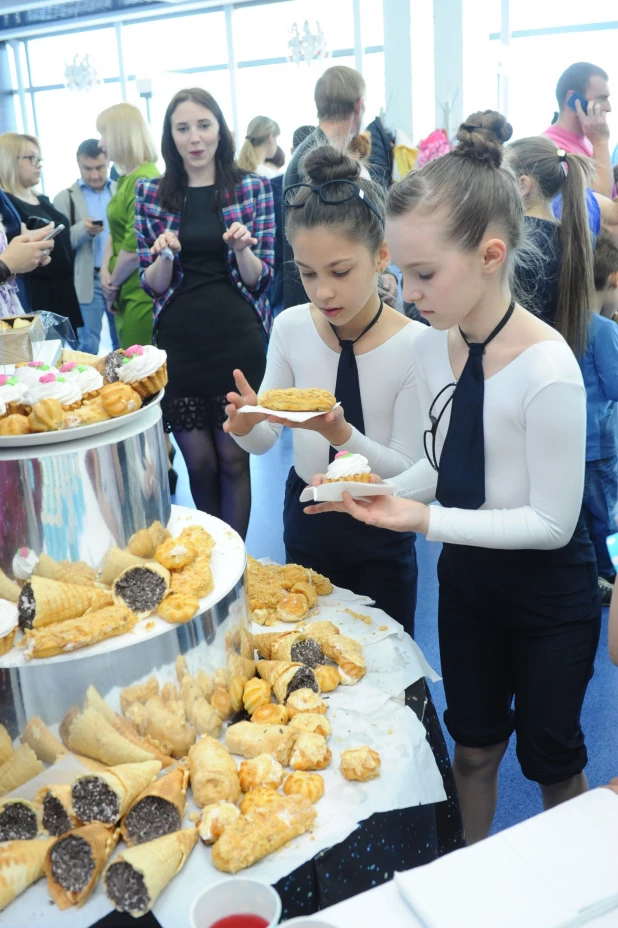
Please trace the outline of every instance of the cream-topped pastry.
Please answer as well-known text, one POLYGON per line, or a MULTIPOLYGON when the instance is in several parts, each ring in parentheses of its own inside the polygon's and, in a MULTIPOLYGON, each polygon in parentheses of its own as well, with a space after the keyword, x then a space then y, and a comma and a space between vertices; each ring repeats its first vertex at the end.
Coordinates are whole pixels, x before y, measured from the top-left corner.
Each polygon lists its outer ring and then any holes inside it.
POLYGON ((125 350, 125 358, 118 371, 119 378, 122 382, 131 384, 152 376, 166 364, 167 358, 166 352, 151 345, 142 346, 136 345, 125 350))
POLYGON ((16 632, 18 621, 18 613, 17 606, 13 603, 0 598, 0 655, 4 655, 12 648, 16 632))
POLYGON ((21 411, 19 407, 25 405, 26 386, 18 381, 13 375, 9 376, 4 374, 0 374, 0 400, 5 404, 8 414, 12 414, 21 411))
POLYGON ((37 383, 28 386, 26 394, 26 402, 33 407, 39 400, 52 398, 57 400, 65 408, 77 406, 82 402, 82 394, 77 383, 68 380, 61 375, 57 376, 50 371, 40 377, 37 383))
POLYGON ((12 569, 15 579, 21 582, 29 581, 40 557, 30 548, 24 546, 19 548, 14 557, 12 563, 12 569))
POLYGON ((371 470, 366 457, 362 455, 353 453, 346 451, 341 451, 336 455, 334 460, 328 466, 325 476, 325 483, 345 481, 362 482, 370 482, 371 474, 371 470))
POLYGON ((75 382, 79 388, 83 397, 87 396, 92 397, 98 394, 101 390, 104 384, 103 376, 93 367, 88 365, 79 365, 74 362, 67 362, 60 367, 59 371, 62 376, 69 381, 75 382))
POLYGON ((55 375, 56 371, 51 369, 50 366, 39 361, 32 361, 25 365, 17 367, 13 376, 15 377, 17 381, 27 386, 37 383, 40 377, 51 370, 55 375))
POLYGON ((0 418, 4 417, 6 414, 7 408, 5 403, 1 398, 0 401, 0 418))

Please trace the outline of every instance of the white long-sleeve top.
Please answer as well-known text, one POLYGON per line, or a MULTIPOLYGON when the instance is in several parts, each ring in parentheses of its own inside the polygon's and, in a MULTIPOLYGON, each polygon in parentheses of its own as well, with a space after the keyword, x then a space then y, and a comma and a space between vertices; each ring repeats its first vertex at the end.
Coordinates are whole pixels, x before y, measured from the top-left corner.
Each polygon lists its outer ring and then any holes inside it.
MULTIPOLYGON (((351 436, 342 448, 366 456, 373 472, 385 477, 399 474, 423 457, 422 424, 412 349, 415 339, 426 329, 424 325, 412 321, 379 347, 356 356, 365 428, 364 435, 353 427, 351 436)), ((308 304, 286 309, 275 321, 270 340, 265 375, 259 393, 276 388, 297 387, 301 388, 318 387, 334 393, 340 354, 328 346, 317 333, 308 304)), ((330 444, 317 432, 304 429, 293 429, 294 466, 299 476, 308 483, 314 474, 324 472, 328 466, 330 444)), ((282 427, 273 423, 263 422, 256 424, 248 435, 234 438, 241 447, 253 454, 263 454, 274 445, 282 427)))
MULTIPOLYGON (((431 506, 428 540, 499 549, 557 549, 567 544, 572 537, 581 509, 584 482, 586 435, 586 395, 579 365, 565 342, 545 341, 531 346, 500 371, 485 381, 484 417, 486 501, 479 511, 431 506)), ((414 341, 413 352, 425 430, 430 427, 428 412, 434 398, 447 384, 455 382, 448 352, 448 332, 427 329, 414 341)), ((397 487, 398 495, 428 503, 435 500, 437 474, 424 457, 414 466, 388 482, 397 487)), ((450 419, 451 403, 439 423, 436 441, 436 455, 439 462, 450 419)), ((432 412, 437 416, 451 392, 447 389, 432 412)))

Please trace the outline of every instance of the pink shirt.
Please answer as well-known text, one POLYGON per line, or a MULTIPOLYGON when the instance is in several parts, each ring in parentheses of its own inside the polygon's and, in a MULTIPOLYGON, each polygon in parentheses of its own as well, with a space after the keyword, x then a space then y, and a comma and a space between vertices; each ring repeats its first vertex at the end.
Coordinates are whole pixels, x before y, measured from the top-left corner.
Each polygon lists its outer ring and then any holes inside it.
MULTIPOLYGON (((553 140, 557 146, 567 152, 593 158, 593 148, 592 144, 587 137, 580 133, 577 133, 567 130, 556 125, 552 125, 542 133, 553 140)), ((612 190, 612 197, 616 197, 617 192, 615 183, 612 190)))

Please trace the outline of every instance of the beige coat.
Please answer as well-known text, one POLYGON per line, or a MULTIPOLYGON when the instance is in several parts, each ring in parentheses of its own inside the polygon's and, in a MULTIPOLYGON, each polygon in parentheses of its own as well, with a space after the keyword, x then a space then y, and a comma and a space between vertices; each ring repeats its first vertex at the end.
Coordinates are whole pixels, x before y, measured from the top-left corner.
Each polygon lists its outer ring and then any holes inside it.
MULTIPOLYGON (((74 273, 74 283, 79 302, 85 304, 89 303, 93 300, 94 292, 94 239, 86 232, 84 219, 90 218, 85 199, 77 180, 72 186, 61 191, 53 200, 54 207, 69 218, 71 214, 71 197, 73 201, 76 221, 71 228, 71 243, 75 254, 74 273)), ((116 183, 111 181, 112 196, 116 190, 116 183)))

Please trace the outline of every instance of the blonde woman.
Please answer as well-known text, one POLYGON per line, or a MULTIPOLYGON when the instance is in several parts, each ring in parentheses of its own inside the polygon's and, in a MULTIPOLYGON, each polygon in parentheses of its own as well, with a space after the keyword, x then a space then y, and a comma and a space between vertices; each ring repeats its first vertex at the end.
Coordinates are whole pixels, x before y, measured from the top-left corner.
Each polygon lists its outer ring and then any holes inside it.
POLYGON ((100 147, 115 164, 120 172, 116 192, 109 204, 107 212, 110 230, 100 275, 102 289, 108 305, 116 314, 116 326, 121 349, 135 344, 150 344, 152 340, 153 317, 152 300, 140 286, 137 269, 138 263, 134 209, 136 184, 138 180, 159 177, 159 172, 156 166, 157 153, 146 122, 139 109, 129 103, 120 103, 102 111, 97 120, 97 129, 101 135, 100 147))
POLYGON ((73 281, 73 254, 70 237, 69 221, 64 215, 55 209, 48 198, 35 190, 40 180, 42 160, 40 146, 37 137, 15 133, 0 134, 0 187, 4 190, 17 212, 22 223, 37 218, 39 226, 49 225, 44 234, 50 231, 53 225, 63 224, 65 228, 54 240, 53 260, 35 267, 29 277, 28 297, 33 311, 51 311, 68 318, 76 332, 83 323, 80 308, 73 281))
POLYGON ((266 160, 274 157, 277 151, 278 145, 277 139, 280 134, 280 128, 275 121, 265 116, 255 116, 248 125, 246 137, 238 157, 238 164, 243 170, 269 178, 277 176, 280 172, 274 165, 266 164, 266 160))

